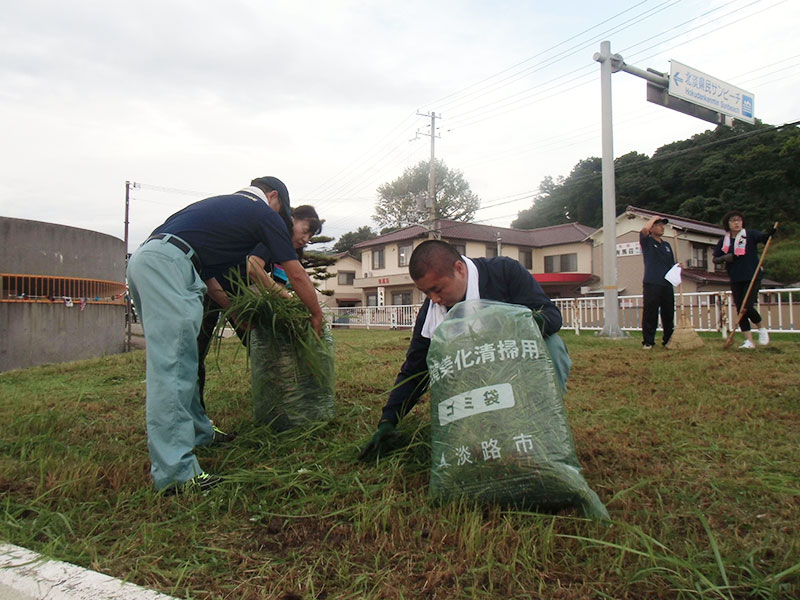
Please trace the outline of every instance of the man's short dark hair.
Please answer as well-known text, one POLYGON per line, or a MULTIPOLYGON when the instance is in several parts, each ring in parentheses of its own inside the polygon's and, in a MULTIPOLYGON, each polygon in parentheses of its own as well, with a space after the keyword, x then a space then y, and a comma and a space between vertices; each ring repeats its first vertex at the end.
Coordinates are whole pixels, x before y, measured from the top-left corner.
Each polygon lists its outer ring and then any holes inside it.
POLYGON ((722 219, 722 226, 726 231, 730 231, 729 220, 734 217, 739 216, 742 220, 742 227, 745 228, 745 218, 742 212, 735 210, 731 210, 724 215, 722 219))
POLYGON ((461 256, 454 246, 441 240, 426 240, 416 247, 412 253, 409 263, 409 272, 412 279, 416 281, 424 277, 432 271, 440 275, 453 275, 456 262, 464 262, 461 256))

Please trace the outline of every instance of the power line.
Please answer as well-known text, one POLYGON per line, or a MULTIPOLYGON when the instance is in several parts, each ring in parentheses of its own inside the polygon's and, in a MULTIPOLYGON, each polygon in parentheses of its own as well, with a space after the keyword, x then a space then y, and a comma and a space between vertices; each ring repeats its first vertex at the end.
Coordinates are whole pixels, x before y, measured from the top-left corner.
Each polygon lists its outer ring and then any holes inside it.
POLYGON ((158 186, 149 184, 135 182, 132 187, 136 188, 137 187, 143 189, 160 192, 203 197, 210 197, 214 195, 206 192, 202 192, 191 190, 187 190, 162 186, 158 186))
MULTIPOLYGON (((500 112, 493 112, 486 116, 474 119, 465 123, 458 123, 458 120, 462 115, 457 115, 450 120, 456 123, 450 130, 460 127, 466 127, 524 108, 585 85, 594 81, 594 63, 588 63, 583 66, 503 98, 467 111, 463 115, 479 111, 485 112, 489 110, 493 104, 506 103, 502 108, 507 109, 500 112), (557 89, 561 85, 585 79, 584 83, 567 88, 545 97, 541 97, 539 89, 548 84, 580 71, 587 71, 584 75, 576 77, 563 83, 544 90, 545 92, 557 89), (523 94, 526 96, 508 103, 510 99, 523 94), (524 102, 532 97, 536 98, 531 102, 524 102)), ((726 4, 672 27, 669 31, 682 27, 718 10, 733 4, 737 0, 732 0, 726 4)), ((723 18, 763 1, 756 0, 749 4, 726 13, 718 18, 723 18)), ((747 18, 752 14, 735 21, 715 28, 705 34, 712 33, 747 18)), ((629 49, 658 37, 664 34, 657 34, 626 48, 629 49)), ((694 31, 713 23, 713 21, 708 21, 688 31, 694 31)), ((687 33, 682 31, 681 33, 661 42, 673 40, 687 33)), ((782 0, 778 3, 767 7, 761 11, 771 9, 787 0, 782 0)), ((653 45, 636 53, 632 56, 648 51, 657 45, 653 45)), ((693 38, 687 41, 693 41, 698 38, 693 38)), ((644 59, 652 58, 655 54, 644 59)), ((580 49, 585 49, 588 45, 580 49)), ((685 39, 682 43, 686 43, 685 39)))
MULTIPOLYGON (((485 104, 478 108, 471 108, 453 116, 448 120, 453 126, 447 129, 464 129, 468 127, 564 94, 594 82, 593 64, 588 64, 557 76, 537 85, 485 104), (567 81, 561 81, 572 73, 578 75, 567 81), (543 98, 542 90, 547 84, 544 93, 552 92, 543 98), (482 110, 488 114, 475 114, 482 110)), ((494 85, 496 90, 511 84, 509 80, 531 70, 545 68, 539 63, 527 67, 521 72, 519 68, 534 59, 562 47, 571 41, 578 39, 627 13, 648 3, 640 2, 634 6, 539 53, 498 73, 442 98, 438 102, 445 101, 443 106, 463 105, 466 98, 484 95, 483 90, 475 91, 483 83, 507 75, 494 85)), ((735 0, 731 1, 683 22, 659 34, 650 36, 628 47, 632 49, 668 35, 670 31, 681 30, 678 34, 661 41, 662 44, 686 35, 686 25, 700 21, 712 14, 730 8, 715 20, 704 21, 687 31, 692 32, 702 32, 704 36, 730 26, 752 16, 776 7, 786 1, 772 4, 737 20, 719 25, 719 19, 723 19, 754 6, 762 1, 750 2, 743 6, 731 8, 735 0)), ((348 192, 356 190, 372 178, 376 178, 400 153, 396 147, 380 156, 376 156, 367 169, 363 171, 361 163, 355 163, 347 170, 350 174, 334 189, 330 181, 326 190, 331 193, 331 198, 323 197, 321 203, 326 206, 350 196, 348 192)), ((636 14, 626 21, 604 31, 603 35, 610 31, 621 31, 652 17, 655 11, 664 11, 678 4, 668 0, 636 14)), ((561 51, 568 52, 567 56, 577 53, 574 49, 588 42, 583 42, 561 51)), ((561 141, 561 147, 577 144, 581 142, 579 137, 574 141, 561 141)), ((539 62, 554 64, 559 60, 557 55, 539 62)), ((636 52, 634 56, 644 53, 656 46, 652 45, 636 52)), ((760 77, 769 77, 768 72, 760 77)), ((365 198, 362 192, 358 198, 365 198)), ((699 35, 688 41, 694 41, 699 35)))
MULTIPOLYGON (((465 96, 464 100, 476 94, 480 97, 485 95, 491 91, 495 91, 501 87, 504 87, 526 75, 539 70, 545 66, 548 66, 575 54, 586 46, 584 41, 578 46, 573 46, 552 57, 545 59, 510 76, 504 78, 497 82, 494 90, 488 90, 483 89, 479 92, 473 92, 465 96)), ((470 89, 484 83, 534 59, 547 53, 607 23, 645 3, 649 0, 645 0, 579 33, 570 37, 565 40, 514 65, 465 88, 470 89)), ((666 0, 655 9, 671 3, 673 5, 681 0, 666 0)), ((451 102, 441 104, 442 108, 449 109, 455 108, 451 102)), ((600 38, 609 32, 605 31, 595 37, 600 38)), ((635 22, 641 22, 641 15, 637 15, 635 22)), ((463 101, 454 105, 459 106, 464 103, 463 101)), ((461 92, 457 92, 447 97, 456 95, 461 92)))
MULTIPOLYGON (((321 194, 329 187, 350 171, 356 168, 364 157, 374 155, 376 150, 384 142, 379 142, 369 148, 350 165, 341 170, 335 175, 313 189, 309 195, 321 194)), ((381 138, 395 139, 395 135, 398 130, 404 127, 406 122, 415 117, 414 113, 408 115, 387 133, 381 138)))
MULTIPOLYGON (((754 130, 733 136, 682 149, 656 155, 620 166, 615 166, 615 174, 650 164, 655 161, 668 160, 710 148, 731 143, 752 137, 769 133, 786 128, 800 126, 800 119, 783 124, 754 130)), ((479 211, 528 199, 536 200, 547 197, 547 193, 527 191, 518 193, 523 197, 479 207, 479 211)), ((558 189, 562 189, 585 183, 602 177, 600 172, 596 172, 585 175, 568 179, 558 185, 558 189)), ((479 221, 471 221, 477 223, 506 217, 492 217, 479 221)))
MULTIPOLYGON (((512 70, 518 66, 527 62, 538 56, 542 55, 567 43, 572 40, 580 37, 586 33, 595 29, 606 23, 610 22, 621 16, 642 5, 646 4, 650 0, 645 0, 625 10, 578 34, 574 35, 560 43, 522 62, 515 66, 500 72, 503 73, 512 70)), ((332 195, 341 195, 344 190, 352 188, 357 181, 353 182, 353 177, 343 182, 334 190, 332 195)), ((675 0, 666 0, 653 9, 649 9, 645 14, 654 10, 657 10, 665 6, 669 6, 675 3, 675 0)), ((640 21, 643 18, 641 14, 626 22, 627 23, 640 21)), ((345 170, 351 171, 356 167, 352 166, 345 170)), ((457 92, 446 97, 450 97, 460 94, 457 92)), ((479 84, 472 84, 469 88, 474 87, 479 84)), ((312 193, 317 193, 318 187, 312 193)), ((358 162, 352 164, 355 166, 358 162)), ((605 32, 600 35, 605 35, 605 32)), ((362 176, 359 180, 364 178, 362 176)), ((375 170, 373 167, 371 170, 375 170)))

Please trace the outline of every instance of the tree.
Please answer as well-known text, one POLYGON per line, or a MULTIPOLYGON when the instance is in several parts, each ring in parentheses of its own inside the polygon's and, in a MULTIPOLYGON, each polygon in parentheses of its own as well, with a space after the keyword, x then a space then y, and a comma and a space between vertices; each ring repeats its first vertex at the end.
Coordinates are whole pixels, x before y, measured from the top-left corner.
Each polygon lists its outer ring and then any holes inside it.
MULTIPOLYGON (((301 263, 308 272, 311 279, 318 282, 322 282, 334 276, 335 275, 327 271, 328 267, 336 264, 336 258, 328 253, 323 251, 315 250, 305 250, 301 259, 301 263)), ((308 245, 315 244, 325 244, 331 242, 334 238, 327 236, 318 235, 311 238, 308 245)), ((320 293, 327 295, 333 295, 333 290, 320 290, 320 293)))
MULTIPOLYGON (((800 242, 792 239, 784 239, 773 243, 770 247, 770 252, 764 260, 764 264, 765 276, 783 283, 792 285, 800 281, 800 242)), ((782 234, 780 228, 776 238, 779 238, 782 234)))
MULTIPOLYGON (((422 161, 416 165, 405 170, 402 176, 392 182, 381 185, 378 189, 379 198, 373 218, 380 226, 398 228, 429 220, 426 213, 421 214, 418 208, 418 199, 424 200, 428 192, 429 161, 422 161)), ((472 192, 468 183, 460 171, 450 169, 439 159, 435 164, 435 218, 468 221, 472 219, 480 204, 480 199, 472 192)))
POLYGON ((593 226, 602 221, 601 204, 601 159, 592 157, 579 162, 568 177, 555 183, 550 177, 545 177, 539 187, 540 193, 545 194, 537 198, 531 208, 519 212, 517 218, 512 223, 512 227, 530 229, 572 222, 578 222, 585 225, 593 226))
MULTIPOLYGON (((731 128, 721 126, 658 148, 651 158, 633 151, 615 160, 617 204, 615 214, 620 214, 627 205, 717 224, 727 210, 738 209, 746 214, 748 227, 766 230, 776 221, 781 222, 777 238, 765 262, 767 275, 784 283, 795 283, 800 276, 797 257, 800 247, 788 242, 800 229, 800 131, 796 125, 774 127, 758 122, 751 124, 736 121, 731 128)), ((530 208, 520 211, 512 226, 522 228, 536 228, 576 221, 592 227, 602 227, 601 162, 599 158, 588 158, 578 162, 567 179, 544 178, 540 187, 540 194, 530 208)))
POLYGON ((363 226, 353 232, 348 232, 340 236, 332 248, 333 253, 339 253, 348 252, 358 243, 372 239, 378 236, 369 226, 363 226))

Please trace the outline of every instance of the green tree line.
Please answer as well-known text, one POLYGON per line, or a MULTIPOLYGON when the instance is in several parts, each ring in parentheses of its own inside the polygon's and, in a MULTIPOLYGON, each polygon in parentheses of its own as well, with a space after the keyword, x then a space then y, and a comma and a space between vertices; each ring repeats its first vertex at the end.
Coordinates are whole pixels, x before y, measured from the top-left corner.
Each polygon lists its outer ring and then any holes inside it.
MULTIPOLYGON (((736 209, 745 213, 748 227, 766 230, 776 221, 780 222, 779 231, 764 263, 770 278, 787 283, 800 281, 800 156, 800 130, 796 123, 777 127, 758 122, 751 124, 736 122, 732 128, 722 126, 658 148, 651 158, 635 151, 615 159, 616 189, 616 213, 621 214, 628 205, 717 224, 728 210, 736 209)), ((531 207, 519 213, 512 226, 525 229, 575 222, 594 227, 602 227, 601 158, 591 157, 579 161, 566 178, 545 177, 539 188, 539 195, 531 207)))

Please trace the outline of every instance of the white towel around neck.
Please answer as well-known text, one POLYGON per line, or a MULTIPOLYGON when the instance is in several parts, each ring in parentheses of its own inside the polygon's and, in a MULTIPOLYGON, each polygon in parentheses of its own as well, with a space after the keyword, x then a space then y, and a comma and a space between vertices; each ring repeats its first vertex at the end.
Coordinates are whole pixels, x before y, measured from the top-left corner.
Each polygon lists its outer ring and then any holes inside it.
MULTIPOLYGON (((444 319, 448 309, 444 306, 436 303, 431 302, 421 331, 421 335, 426 338, 430 339, 436 329, 444 319)), ((465 300, 471 300, 480 299, 479 288, 479 277, 477 268, 472 260, 462 255, 462 258, 467 266, 467 286, 465 300)))

